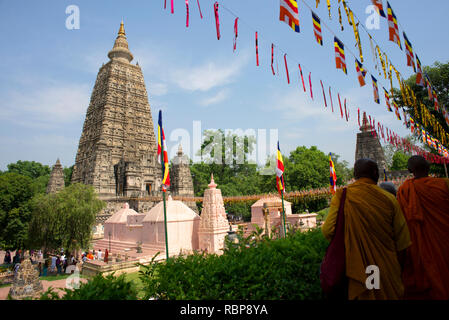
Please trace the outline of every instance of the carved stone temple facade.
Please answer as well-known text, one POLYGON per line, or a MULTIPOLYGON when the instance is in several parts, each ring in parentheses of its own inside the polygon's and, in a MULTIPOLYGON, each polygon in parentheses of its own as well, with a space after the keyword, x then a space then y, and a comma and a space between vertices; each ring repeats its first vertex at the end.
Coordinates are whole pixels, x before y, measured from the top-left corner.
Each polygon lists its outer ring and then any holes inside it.
POLYGON ((201 219, 198 233, 199 241, 199 249, 209 253, 221 253, 223 252, 225 236, 226 236, 229 229, 229 222, 226 215, 221 190, 216 188, 217 186, 215 183, 212 175, 210 184, 208 185, 209 189, 204 190, 203 206, 201 214, 201 219))
POLYGON ((64 175, 63 168, 61 164, 59 159, 58 158, 55 164, 52 169, 47 187, 46 194, 52 193, 56 193, 64 188, 65 184, 64 179, 64 175))
MULTIPOLYGON (((132 65, 133 55, 129 50, 123 22, 122 22, 112 50, 108 52, 109 61, 100 67, 92 93, 81 135, 72 176, 72 183, 81 183, 94 186, 99 198, 107 203, 107 207, 100 215, 97 220, 102 223, 127 202, 133 209, 139 212, 146 212, 154 206, 155 202, 148 197, 161 195, 161 168, 157 160, 157 146, 152 116, 142 70, 138 63, 132 65)), ((187 192, 177 184, 177 188, 181 194, 187 192)), ((187 176, 182 172, 183 182, 187 176)))
MULTIPOLYGON (((194 191, 192 178, 190 168, 190 161, 187 155, 183 154, 182 147, 180 144, 178 148, 177 156, 173 158, 172 163, 172 169, 170 172, 170 180, 171 184, 170 189, 171 193, 175 196, 188 197, 194 197, 194 191)), ((199 213, 195 202, 189 201, 185 201, 185 204, 191 208, 194 212, 199 213)))
POLYGON ((355 160, 366 158, 372 159, 378 164, 380 176, 383 176, 384 169, 388 168, 387 167, 385 156, 380 142, 377 134, 374 128, 370 124, 368 120, 365 112, 364 111, 362 125, 360 128, 361 132, 357 133, 357 139, 355 160))

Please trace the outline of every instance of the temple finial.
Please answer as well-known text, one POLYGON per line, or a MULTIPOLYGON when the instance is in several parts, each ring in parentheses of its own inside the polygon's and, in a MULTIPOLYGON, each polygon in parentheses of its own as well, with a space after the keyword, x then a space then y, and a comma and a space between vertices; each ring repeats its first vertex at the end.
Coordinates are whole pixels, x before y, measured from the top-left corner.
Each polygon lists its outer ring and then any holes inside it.
POLYGON ((125 32, 123 18, 120 25, 120 28, 118 34, 119 35, 126 36, 125 32))
POLYGON ((213 172, 211 175, 211 181, 209 185, 208 185, 210 189, 214 189, 218 186, 217 185, 214 181, 213 172))

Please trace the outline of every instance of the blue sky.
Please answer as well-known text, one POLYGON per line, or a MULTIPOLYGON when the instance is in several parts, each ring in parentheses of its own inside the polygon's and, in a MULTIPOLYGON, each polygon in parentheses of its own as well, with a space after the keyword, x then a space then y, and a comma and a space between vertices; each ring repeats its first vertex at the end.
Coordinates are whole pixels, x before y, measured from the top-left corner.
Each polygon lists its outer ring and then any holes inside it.
MULTIPOLYGON (((352 54, 346 53, 348 76, 336 69, 333 48, 333 35, 323 26, 324 47, 317 45, 313 36, 310 10, 299 0, 301 33, 296 33, 279 20, 279 1, 227 0, 221 2, 240 17, 237 51, 232 51, 234 16, 220 7, 221 39, 217 41, 211 0, 199 0, 204 18, 200 20, 196 0, 190 0, 190 27, 185 28, 185 1, 175 0, 175 15, 163 9, 163 0, 137 1, 62 1, 0 1, 0 28, 3 34, 0 55, 0 170, 4 170, 7 164, 19 160, 32 160, 51 165, 59 158, 65 167, 74 163, 85 115, 98 70, 108 60, 107 53, 112 47, 123 17, 130 50, 134 55, 133 63, 139 62, 143 70, 154 122, 160 108, 164 113, 164 125, 169 149, 176 149, 180 138, 171 136, 183 128, 193 135, 193 121, 201 121, 201 129, 278 129, 281 148, 284 154, 301 145, 310 146, 315 145, 322 150, 339 154, 352 165, 354 160, 357 125, 357 107, 367 111, 386 126, 404 137, 407 133, 401 122, 395 119, 393 114, 387 113, 382 91, 380 106, 373 102, 372 86, 368 74, 366 87, 360 88, 357 81, 352 54), (279 76, 272 76, 270 66, 272 41, 287 54, 291 83, 287 85, 282 55, 277 51, 279 76), (66 29, 66 8, 76 4, 80 10, 80 30, 66 29), (307 75, 312 72, 314 101, 300 89, 297 63, 302 65, 307 87, 307 75), (324 108, 319 79, 333 88, 335 114, 324 108), (348 100, 351 117, 349 124, 337 114, 337 92, 348 100), (260 66, 255 66, 254 32, 258 30, 260 66)), ((401 35, 404 29, 423 65, 448 61, 449 45, 447 41, 449 1, 390 0, 399 22, 401 35)), ((380 29, 370 31, 396 67, 406 78, 412 74, 412 69, 406 66, 406 54, 388 39, 387 21, 381 18, 380 29)), ((340 31, 336 0, 332 0, 332 21, 328 19, 326 1, 322 0, 316 12, 353 53, 357 53, 353 34, 343 13, 344 32, 340 31)), ((364 24, 368 16, 365 12, 370 0, 346 1, 364 24)), ((366 69, 374 71, 369 41, 365 32, 361 33, 366 69)), ((192 152, 193 145, 191 140, 182 142, 184 150, 192 152)), ((376 75, 380 87, 389 88, 387 81, 376 75)), ((305 0, 310 6, 315 7, 315 0, 305 0)))

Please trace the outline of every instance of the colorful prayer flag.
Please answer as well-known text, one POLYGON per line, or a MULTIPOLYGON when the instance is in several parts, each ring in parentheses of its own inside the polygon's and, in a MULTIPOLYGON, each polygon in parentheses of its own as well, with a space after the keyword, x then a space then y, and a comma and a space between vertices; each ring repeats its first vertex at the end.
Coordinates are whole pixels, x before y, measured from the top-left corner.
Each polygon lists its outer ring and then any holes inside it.
POLYGON ((347 74, 347 70, 346 66, 345 57, 344 46, 342 42, 336 37, 334 37, 335 56, 336 60, 336 68, 338 69, 342 69, 345 74, 347 74))
POLYGON ((330 170, 330 189, 332 194, 336 194, 335 193, 337 189, 336 182, 337 184, 337 178, 335 169, 334 164, 332 159, 332 155, 330 152, 329 156, 330 170))
POLYGON ((279 194, 285 193, 285 187, 283 175, 284 171, 284 165, 282 156, 279 145, 279 140, 278 143, 277 158, 276 177, 276 182, 279 194))
POLYGON ((384 88, 383 88, 385 95, 386 104, 389 112, 393 112, 393 110, 391 108, 390 99, 388 91, 384 88))
POLYGON ((434 101, 434 103, 435 111, 439 111, 439 103, 436 92, 435 91, 434 89, 432 92, 432 93, 434 101))
POLYGON ((398 120, 402 120, 399 112, 399 108, 396 102, 393 100, 393 105, 395 109, 395 113, 397 117, 398 120))
POLYGON ((312 16, 314 33, 316 40, 319 43, 317 44, 323 45, 322 29, 321 26, 320 19, 312 10, 312 16))
POLYGON ((417 72, 416 79, 416 84, 422 87, 426 86, 425 85, 423 75, 422 66, 420 61, 417 55, 416 57, 417 72))
POLYGON ((365 69, 364 69, 362 64, 356 59, 355 58, 355 63, 358 79, 361 87, 365 86, 366 82, 365 81, 365 77, 367 73, 365 69))
POLYGON ((415 72, 416 72, 415 62, 413 50, 412 46, 405 33, 404 31, 403 33, 405 46, 406 50, 407 62, 407 66, 412 66, 415 72))
POLYGON ((162 189, 165 193, 167 187, 170 186, 169 166, 167 149, 165 139, 165 137, 162 124, 162 113, 161 109, 159 112, 158 125, 158 149, 157 151, 158 161, 161 165, 163 160, 162 182, 162 189), (161 159, 162 157, 162 153, 163 155, 163 159, 161 159))
POLYGON ((298 66, 299 66, 300 75, 304 91, 305 93, 306 91, 306 89, 304 80, 302 70, 300 63, 298 66))
POLYGON ((370 76, 372 77, 373 87, 374 97, 374 101, 378 104, 380 104, 380 100, 378 87, 376 78, 374 76, 370 76))
POLYGON ((380 16, 384 17, 385 19, 386 17, 383 7, 382 0, 372 0, 373 5, 375 6, 380 16))
POLYGON ((397 19, 388 1, 387 2, 388 23, 389 29, 389 40, 397 44, 400 48, 402 51, 402 47, 399 32, 397 19))
POLYGON ((294 31, 300 33, 299 14, 298 5, 296 0, 280 0, 280 21, 283 21, 291 27, 294 31))

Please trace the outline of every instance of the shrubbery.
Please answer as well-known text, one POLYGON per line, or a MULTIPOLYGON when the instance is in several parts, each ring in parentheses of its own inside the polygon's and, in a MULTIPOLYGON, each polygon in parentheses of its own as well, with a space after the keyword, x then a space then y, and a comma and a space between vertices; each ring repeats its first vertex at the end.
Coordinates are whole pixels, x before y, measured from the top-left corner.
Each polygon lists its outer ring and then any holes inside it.
POLYGON ((133 282, 127 281, 124 274, 123 274, 116 278, 113 274, 103 277, 101 274, 96 276, 86 283, 81 283, 79 288, 74 290, 68 289, 64 289, 65 293, 62 297, 59 297, 57 293, 51 288, 41 295, 41 300, 137 300, 137 290, 133 282))
POLYGON ((319 229, 305 233, 290 233, 286 239, 279 239, 275 240, 263 238, 259 241, 244 241, 239 246, 228 248, 222 256, 215 255, 197 254, 172 258, 167 263, 153 263, 148 266, 143 266, 141 278, 146 299, 152 298, 173 300, 182 299, 202 300, 206 299, 219 300, 264 299, 268 300, 289 299, 309 300, 322 298, 319 276, 319 268, 327 246, 327 242, 322 235, 319 229))

